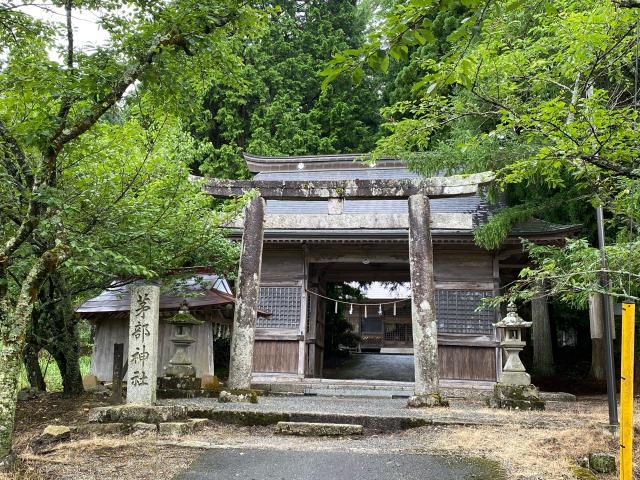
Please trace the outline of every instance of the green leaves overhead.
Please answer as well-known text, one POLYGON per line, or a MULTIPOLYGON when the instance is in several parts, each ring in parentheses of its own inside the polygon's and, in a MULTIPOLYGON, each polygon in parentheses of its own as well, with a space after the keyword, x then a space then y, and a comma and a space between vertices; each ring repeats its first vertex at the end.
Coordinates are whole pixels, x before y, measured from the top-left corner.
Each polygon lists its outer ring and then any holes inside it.
MULTIPOLYGON (((218 81, 207 96, 206 103, 211 119, 197 132, 211 141, 214 149, 197 164, 200 171, 209 175, 239 177, 247 175, 241 151, 264 155, 282 155, 359 152, 371 150, 377 137, 380 120, 379 109, 382 104, 382 75, 359 68, 325 88, 318 72, 326 68, 326 61, 343 50, 348 55, 354 55, 363 39, 370 10, 351 0, 327 1, 309 0, 302 1, 278 0, 278 10, 264 35, 254 42, 237 44, 238 53, 245 61, 240 80, 218 81)), ((383 71, 389 68, 388 59, 372 57, 371 61, 378 61, 383 71)), ((331 76, 324 84, 337 79, 331 76)))

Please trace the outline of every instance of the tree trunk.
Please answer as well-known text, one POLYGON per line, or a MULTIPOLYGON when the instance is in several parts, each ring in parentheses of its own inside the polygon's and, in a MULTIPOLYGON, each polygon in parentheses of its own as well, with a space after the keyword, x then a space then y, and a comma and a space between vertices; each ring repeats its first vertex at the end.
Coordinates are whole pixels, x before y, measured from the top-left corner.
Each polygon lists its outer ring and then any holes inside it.
MULTIPOLYGON (((7 466, 12 460, 11 452, 17 396, 17 389, 22 361, 22 353, 25 345, 27 330, 33 310, 34 305, 41 287, 48 274, 56 268, 58 264, 65 259, 69 251, 61 245, 57 245, 51 250, 46 252, 36 260, 20 287, 20 291, 14 306, 9 297, 10 293, 6 290, 2 292, 0 299, 0 448, 0 468, 7 466)), ((0 281, 5 280, 0 277, 0 281)))
POLYGON ((50 352, 54 359, 60 371, 63 387, 63 394, 66 396, 76 396, 82 394, 84 390, 79 365, 79 348, 76 335, 72 336, 68 343, 58 342, 58 348, 51 348, 50 352))
POLYGON ((27 342, 23 352, 23 360, 28 380, 31 387, 41 391, 46 391, 46 384, 39 363, 39 353, 40 349, 30 342, 27 342))
POLYGON ((552 338, 548 312, 548 305, 545 297, 533 298, 531 303, 532 311, 532 332, 533 354, 533 370, 538 374, 542 376, 549 376, 553 374, 553 361, 552 338))
POLYGON ((11 465, 13 459, 11 452, 17 396, 18 381, 20 373, 21 361, 21 346, 19 341, 13 341, 9 338, 4 338, 0 347, 0 379, 0 471, 11 465))
POLYGON ((63 393, 67 396, 79 395, 84 391, 79 364, 80 350, 77 334, 76 321, 73 315, 73 309, 67 297, 64 281, 58 274, 53 272, 43 287, 40 293, 40 304, 38 308, 38 312, 34 313, 33 328, 37 328, 36 335, 41 338, 49 339, 43 347, 49 351, 59 367, 63 386, 63 393))
POLYGON ((595 380, 604 382, 606 378, 605 363, 603 335, 604 330, 603 319, 602 295, 598 294, 592 294, 589 299, 590 333, 592 341, 592 357, 590 373, 590 377, 595 380))

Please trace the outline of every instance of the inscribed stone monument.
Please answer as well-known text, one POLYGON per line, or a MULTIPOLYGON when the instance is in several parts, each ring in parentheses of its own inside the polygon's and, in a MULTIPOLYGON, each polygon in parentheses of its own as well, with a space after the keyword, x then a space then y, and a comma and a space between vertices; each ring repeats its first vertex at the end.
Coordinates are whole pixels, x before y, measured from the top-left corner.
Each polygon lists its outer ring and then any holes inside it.
POLYGON ((127 398, 127 403, 153 404, 156 399, 157 365, 158 332, 159 314, 159 304, 160 290, 158 286, 148 285, 136 285, 131 288, 130 324, 129 331, 127 398))

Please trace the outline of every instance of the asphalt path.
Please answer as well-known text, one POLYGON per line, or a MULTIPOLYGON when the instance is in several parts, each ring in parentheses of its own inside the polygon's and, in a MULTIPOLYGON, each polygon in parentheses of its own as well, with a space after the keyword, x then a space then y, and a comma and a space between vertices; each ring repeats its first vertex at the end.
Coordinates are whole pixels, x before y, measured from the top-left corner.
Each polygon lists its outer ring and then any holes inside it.
POLYGON ((189 470, 178 477, 179 480, 220 480, 232 479, 253 480, 448 480, 495 480, 503 477, 488 462, 483 462, 422 454, 384 453, 378 454, 338 451, 308 451, 245 449, 211 449, 202 454, 194 463, 189 470))

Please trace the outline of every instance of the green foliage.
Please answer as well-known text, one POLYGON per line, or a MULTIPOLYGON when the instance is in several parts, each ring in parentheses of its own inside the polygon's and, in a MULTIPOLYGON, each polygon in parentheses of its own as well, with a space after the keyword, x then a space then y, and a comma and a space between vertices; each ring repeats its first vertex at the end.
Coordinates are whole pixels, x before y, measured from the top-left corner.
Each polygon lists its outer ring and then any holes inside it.
MULTIPOLYGON (((602 270, 599 249, 590 246, 585 239, 569 239, 564 246, 537 245, 526 241, 524 245, 532 259, 532 266, 525 268, 521 271, 518 279, 505 294, 513 299, 529 300, 535 296, 544 293, 578 308, 586 308, 590 294, 595 292, 608 293, 619 301, 631 299, 637 302, 640 298, 638 294, 640 290, 640 263, 640 239, 635 238, 631 241, 618 243, 606 247, 607 268, 602 270), (609 288, 605 289, 599 282, 599 272, 606 272, 609 279, 609 288), (541 292, 541 281, 545 286, 545 291, 541 292)), ((498 297, 493 303, 500 303, 505 297, 498 297)))
MULTIPOLYGON (((63 388, 61 372, 50 354, 44 353, 40 356, 39 361, 40 367, 44 377, 48 392, 60 392, 63 388)), ((91 358, 88 354, 84 356, 80 357, 80 371, 83 376, 90 373, 91 362, 91 358)), ((25 369, 23 368, 20 374, 18 385, 19 389, 30 387, 25 369)))
POLYGON ((203 96, 215 82, 240 73, 241 59, 234 52, 238 42, 250 42, 260 30, 264 16, 249 3, 224 0, 204 2, 181 0, 163 2, 74 0, 54 3, 53 8, 63 8, 63 14, 46 23, 25 13, 33 2, 25 1, 0 10, 0 261, 0 392, 0 463, 10 454, 15 398, 10 394, 18 384, 20 355, 27 337, 51 331, 49 351, 56 359, 64 380, 79 379, 77 335, 72 306, 91 291, 106 286, 115 278, 159 277, 177 267, 206 264, 225 274, 235 262, 236 250, 224 237, 221 227, 242 200, 222 208, 203 195, 197 182, 190 181, 188 165, 208 147, 191 136, 186 127, 207 117, 200 107, 203 96), (90 14, 109 35, 103 45, 79 48, 73 38, 77 10, 90 14), (44 329, 31 333, 32 316, 47 324, 44 329))
MULTIPOLYGON (((602 202, 610 218, 607 232, 621 252, 635 249, 627 223, 637 224, 640 216, 637 189, 640 173, 638 169, 637 88, 637 28, 640 12, 638 8, 622 8, 614 1, 568 0, 531 3, 518 0, 442 2, 416 0, 397 3, 361 47, 336 54, 323 74, 327 85, 360 69, 387 70, 380 60, 389 57, 402 68, 395 82, 404 81, 404 86, 396 88, 391 99, 395 102, 383 110, 389 135, 379 140, 374 156, 390 155, 408 159, 412 168, 424 174, 496 171, 498 187, 515 207, 496 215, 475 233, 478 244, 493 249, 502 242, 514 224, 532 214, 563 223, 593 223, 593 206, 602 202)), ((578 255, 569 244, 563 253, 575 262, 565 266, 579 272, 598 268, 584 255, 578 255)), ((633 262, 619 268, 636 272, 633 262)), ((530 245, 533 260, 542 261, 530 245)), ((573 286, 562 283, 567 292, 573 292, 573 286)), ((502 198, 494 189, 492 198, 502 198)), ((584 232, 594 237, 590 226, 584 232)), ((562 278, 568 271, 555 272, 562 278)))
MULTIPOLYGON (((325 316, 325 322, 324 355, 329 357, 334 356, 340 352, 340 347, 356 347, 359 341, 359 337, 353 331, 351 324, 346 321, 344 314, 345 304, 338 303, 337 313, 332 305, 328 300, 325 316)), ((326 294, 327 297, 344 301, 352 301, 362 299, 363 297, 360 289, 352 287, 345 283, 335 283, 328 286, 326 294)))
POLYGON ((310 0, 301 1, 277 0, 277 9, 265 34, 254 42, 237 45, 245 64, 240 73, 241 81, 236 78, 223 79, 215 83, 206 97, 206 107, 210 113, 210 120, 199 132, 210 140, 213 148, 202 155, 196 163, 202 173, 213 176, 244 177, 248 175, 241 155, 243 151, 260 155, 296 155, 330 153, 369 152, 374 146, 380 121, 378 110, 381 105, 381 74, 356 74, 354 79, 337 81, 325 90, 321 90, 321 80, 317 74, 334 53, 357 46, 363 38, 368 11, 353 0, 326 1, 310 0))

